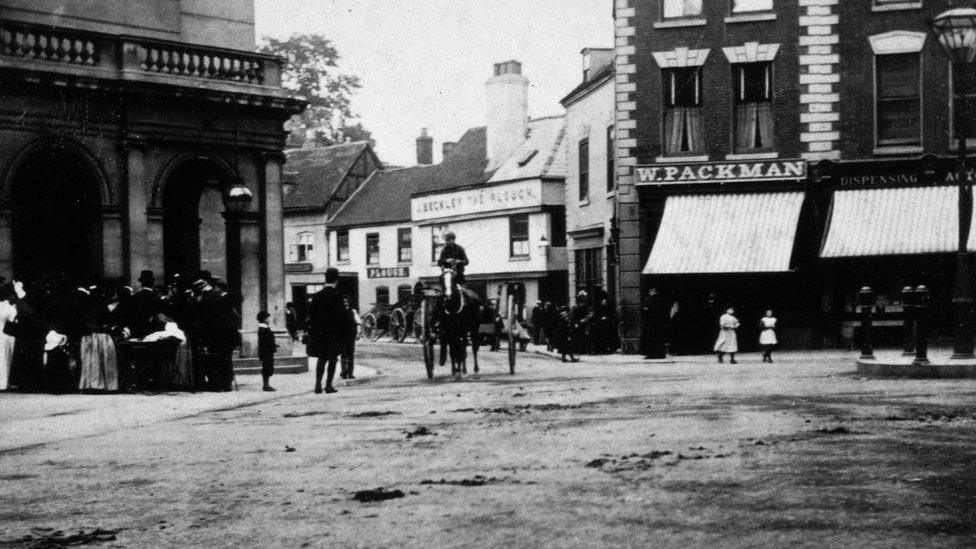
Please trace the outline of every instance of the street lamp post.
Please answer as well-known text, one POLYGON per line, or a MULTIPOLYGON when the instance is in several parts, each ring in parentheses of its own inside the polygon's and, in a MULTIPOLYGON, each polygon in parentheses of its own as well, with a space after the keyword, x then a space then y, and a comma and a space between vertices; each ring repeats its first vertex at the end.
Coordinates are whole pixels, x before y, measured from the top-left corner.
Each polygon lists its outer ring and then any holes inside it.
POLYGON ((972 197, 972 184, 968 176, 967 159, 968 116, 966 106, 966 81, 976 53, 976 8, 955 8, 942 13, 928 23, 947 54, 953 66, 955 86, 954 90, 960 97, 955 126, 958 142, 958 203, 959 229, 955 281, 952 301, 953 307, 954 342, 953 359, 974 359, 974 353, 972 321, 973 293, 971 278, 971 256, 967 248, 973 208, 972 197))

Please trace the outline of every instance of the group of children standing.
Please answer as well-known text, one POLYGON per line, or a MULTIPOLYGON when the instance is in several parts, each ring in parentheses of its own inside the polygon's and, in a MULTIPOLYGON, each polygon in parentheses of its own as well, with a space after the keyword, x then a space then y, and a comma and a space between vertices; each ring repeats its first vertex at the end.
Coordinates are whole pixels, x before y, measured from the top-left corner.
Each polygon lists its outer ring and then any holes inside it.
MULTIPOLYGON (((734 316, 734 307, 728 307, 726 311, 719 319, 720 330, 714 346, 714 351, 718 356, 718 363, 724 363, 724 354, 729 354, 731 363, 736 365, 735 355, 738 351, 738 342, 736 330, 740 327, 740 321, 734 316)), ((774 348, 778 342, 775 330, 777 322, 772 310, 766 310, 765 315, 759 320, 760 328, 759 343, 763 351, 762 358, 764 363, 773 363, 771 355, 774 348)))

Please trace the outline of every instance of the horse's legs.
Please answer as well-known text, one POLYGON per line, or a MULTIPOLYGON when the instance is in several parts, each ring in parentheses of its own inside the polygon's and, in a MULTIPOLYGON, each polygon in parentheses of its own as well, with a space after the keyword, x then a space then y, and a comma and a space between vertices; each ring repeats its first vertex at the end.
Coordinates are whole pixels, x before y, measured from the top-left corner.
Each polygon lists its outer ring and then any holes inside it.
POLYGON ((480 343, 479 341, 480 335, 477 330, 478 330, 477 320, 471 332, 471 345, 473 362, 474 366, 474 370, 475 374, 479 373, 478 355, 478 351, 480 343))
POLYGON ((448 346, 447 338, 442 336, 441 346, 440 351, 440 360, 439 362, 440 366, 444 366, 446 362, 447 358, 448 346))

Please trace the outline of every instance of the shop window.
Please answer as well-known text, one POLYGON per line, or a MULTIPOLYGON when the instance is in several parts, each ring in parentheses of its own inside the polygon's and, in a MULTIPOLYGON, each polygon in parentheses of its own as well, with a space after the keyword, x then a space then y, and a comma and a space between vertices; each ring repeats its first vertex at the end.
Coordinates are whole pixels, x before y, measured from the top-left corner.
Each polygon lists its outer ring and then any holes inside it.
POLYGON ((412 228, 398 228, 398 261, 402 263, 408 263, 412 261, 412 228))
POLYGON ((510 255, 513 257, 525 257, 529 256, 529 232, 528 228, 529 224, 529 218, 527 214, 509 216, 510 248, 510 255))
POLYGON ((584 290, 591 296, 593 296, 597 288, 603 286, 601 248, 575 250, 575 261, 576 291, 584 290))
POLYGON ((578 162, 579 168, 578 187, 578 197, 580 201, 588 200, 589 190, 589 144, 588 139, 584 139, 579 142, 578 149, 578 162))
POLYGON ((448 225, 437 225, 431 227, 432 234, 431 238, 432 244, 432 256, 431 261, 435 263, 438 261, 441 250, 444 246, 444 236, 449 230, 448 225))
POLYGON ((370 233, 366 235, 366 265, 380 265, 380 250, 379 233, 370 233))
POLYGON ((736 151, 742 152, 773 149, 774 136, 774 119, 772 110, 771 63, 744 63, 732 65, 735 94, 735 141, 736 151))
POLYGON ((704 149, 702 130, 702 116, 701 71, 700 67, 665 69, 662 72, 664 88, 664 140, 666 154, 676 156, 701 153, 704 149))
POLYGON ((380 286, 376 288, 376 298, 375 305, 389 305, 390 301, 390 291, 388 287, 384 286, 380 286))
POLYGON ((663 4, 662 8, 663 18, 669 19, 674 18, 682 18, 700 16, 702 13, 702 0, 662 0, 663 4))
POLYGON ((877 142, 878 146, 893 145, 921 145, 921 92, 920 55, 915 53, 906 54, 877 55, 875 59, 876 75, 876 106, 877 142))
POLYGON ((347 262, 350 260, 349 245, 349 235, 348 230, 340 230, 336 232, 337 245, 336 243, 337 251, 337 262, 347 262))
POLYGON ((973 147, 976 139, 976 71, 970 66, 961 71, 954 67, 952 72, 953 108, 952 134, 957 140, 959 135, 959 129, 966 129, 967 148, 973 147), (963 126, 960 116, 963 97, 957 92, 960 88, 960 79, 964 79, 966 94, 967 125, 963 126))
POLYGON ((732 0, 732 13, 742 13, 764 11, 773 11, 773 0, 732 0))
POLYGON ((615 189, 615 130, 613 125, 607 126, 606 137, 606 189, 608 193, 615 189))

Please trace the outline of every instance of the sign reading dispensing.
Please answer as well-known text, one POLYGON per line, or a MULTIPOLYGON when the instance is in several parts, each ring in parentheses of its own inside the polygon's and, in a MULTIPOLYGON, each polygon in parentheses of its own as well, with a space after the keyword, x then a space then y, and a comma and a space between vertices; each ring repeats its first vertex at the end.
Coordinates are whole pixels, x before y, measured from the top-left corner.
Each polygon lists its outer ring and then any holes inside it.
POLYGON ((782 180, 804 180, 807 176, 807 160, 772 160, 770 161, 739 161, 669 164, 657 164, 649 166, 635 166, 634 171, 635 185, 643 185, 699 184, 721 182, 748 182, 782 180))

